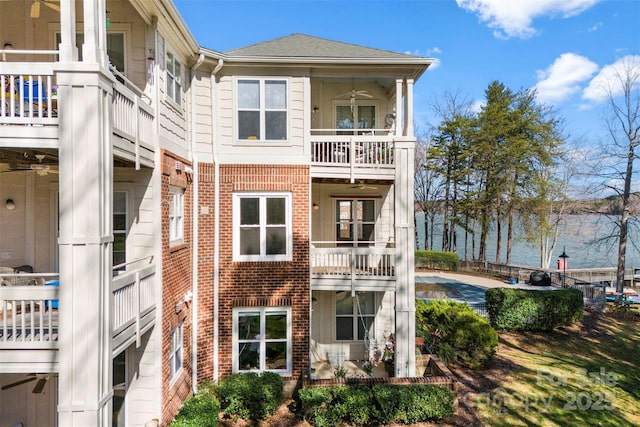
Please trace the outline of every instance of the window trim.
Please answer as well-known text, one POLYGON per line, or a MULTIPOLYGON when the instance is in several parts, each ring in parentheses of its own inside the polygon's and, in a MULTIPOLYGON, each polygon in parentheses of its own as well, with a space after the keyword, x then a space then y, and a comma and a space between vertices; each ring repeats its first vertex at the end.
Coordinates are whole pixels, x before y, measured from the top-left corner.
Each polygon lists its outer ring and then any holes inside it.
POLYGON ((171 330, 170 337, 169 367, 170 369, 170 385, 173 385, 180 376, 184 369, 184 322, 179 322, 181 323, 171 330), (176 369, 174 365, 176 360, 176 355, 179 355, 180 361, 180 366, 176 369))
POLYGON ((232 317, 232 373, 263 372, 272 372, 287 376, 292 374, 292 362, 293 352, 292 347, 293 343, 292 334, 292 307, 282 306, 276 307, 239 307, 233 308, 232 317), (260 369, 242 370, 239 369, 239 362, 238 345, 240 341, 238 337, 239 329, 238 322, 240 315, 246 313, 259 313, 260 317, 261 330, 260 335, 260 369), (283 313, 286 315, 287 331, 286 336, 287 350, 286 354, 287 360, 285 369, 265 369, 265 362, 266 352, 264 351, 267 340, 264 336, 265 322, 267 313, 283 313))
MULTIPOLYGON (((376 322, 377 314, 375 308, 379 303, 377 293, 373 291, 357 291, 356 294, 361 294, 368 293, 372 294, 374 307, 374 311, 373 314, 359 314, 357 307, 357 302, 356 298, 352 298, 352 314, 344 314, 338 315, 337 310, 337 295, 340 291, 333 292, 333 309, 334 329, 333 327, 334 341, 337 343, 360 343, 365 342, 365 339, 359 339, 358 336, 359 324, 360 318, 372 318, 370 329, 372 332, 369 337, 370 342, 375 340, 376 322), (342 340, 337 338, 337 321, 338 317, 344 318, 348 317, 352 319, 352 327, 353 339, 342 340)), ((341 291, 345 293, 349 291, 341 291)))
MULTIPOLYGON (((124 263, 128 262, 127 261, 128 249, 128 237, 130 230, 130 217, 129 208, 131 204, 129 198, 129 189, 123 186, 119 185, 116 181, 114 184, 113 194, 112 198, 117 193, 124 193, 125 208, 125 212, 118 212, 125 215, 125 230, 120 230, 115 228, 115 220, 113 225, 114 243, 114 248, 112 248, 112 253, 115 252, 115 240, 116 232, 124 235, 124 263)), ((115 208, 115 201, 112 215, 115 216, 116 213, 115 208)), ((118 265, 114 263, 114 266, 118 265)))
POLYGON ((346 135, 352 134, 355 135, 371 132, 379 128, 380 103, 374 99, 355 99, 353 116, 354 120, 353 124, 354 128, 337 128, 337 111, 338 107, 351 107, 351 104, 349 100, 332 100, 332 126, 336 126, 336 130, 346 135), (356 125, 357 121, 357 115, 358 107, 374 107, 375 122, 373 127, 360 129, 356 125))
POLYGON ((364 197, 358 197, 354 198, 346 197, 340 197, 335 199, 334 206, 334 228, 335 240, 342 245, 350 245, 354 247, 358 247, 365 245, 368 247, 375 244, 377 237, 377 226, 378 204, 374 198, 364 197), (339 216, 339 209, 340 203, 345 201, 351 203, 351 208, 350 217, 348 221, 348 225, 350 229, 352 240, 341 239, 338 233, 338 226, 340 226, 343 221, 339 216), (373 213, 374 217, 373 221, 367 221, 358 219, 356 214, 357 212, 357 202, 373 201, 373 213), (358 240, 359 228, 365 225, 369 225, 373 226, 373 240, 358 240))
POLYGON ((292 209, 292 194, 289 192, 243 192, 233 194, 232 212, 233 218, 233 261, 291 261, 293 241, 292 234, 293 224, 292 209), (266 200, 270 198, 285 198, 286 252, 282 255, 264 255, 266 242, 266 200), (240 230, 241 226, 240 221, 240 201, 245 198, 259 198, 260 238, 260 255, 242 255, 240 252, 240 230))
POLYGON ((183 62, 177 56, 174 49, 164 40, 164 63, 165 77, 164 98, 175 106, 181 109, 183 104, 182 100, 184 92, 184 80, 183 82, 185 66, 183 62), (169 93, 169 81, 170 77, 173 83, 172 85, 173 97, 169 93), (172 61, 173 67, 170 71, 168 57, 171 56, 173 60, 172 61), (180 66, 179 74, 177 77, 175 72, 176 64, 180 66), (179 91, 176 91, 176 84, 178 87, 179 91), (180 95, 177 97, 177 92, 180 95))
POLYGON ((170 247, 184 243, 184 231, 185 213, 184 198, 185 188, 170 186, 169 191, 170 199, 169 203, 170 203, 168 216, 169 228, 169 239, 170 247), (173 219, 179 220, 178 229, 175 228, 173 219), (172 213, 172 210, 176 208, 176 203, 178 203, 177 209, 180 211, 172 213))
POLYGON ((290 79, 285 77, 273 76, 239 76, 234 78, 234 122, 235 126, 234 141, 238 144, 243 144, 250 145, 259 144, 263 146, 266 144, 272 144, 281 145, 288 144, 290 137, 290 118, 291 114, 290 99, 290 79), (239 134, 240 132, 240 121, 239 114, 240 110, 239 103, 239 83, 242 81, 256 81, 259 83, 260 99, 260 105, 258 109, 243 109, 243 111, 258 111, 260 115, 260 135, 255 139, 241 139, 239 134), (267 81, 280 81, 285 83, 286 108, 282 109, 267 109, 265 104, 266 100, 265 91, 267 81), (267 111, 284 111, 286 115, 285 120, 285 128, 286 134, 284 139, 266 139, 266 120, 265 116, 267 111))

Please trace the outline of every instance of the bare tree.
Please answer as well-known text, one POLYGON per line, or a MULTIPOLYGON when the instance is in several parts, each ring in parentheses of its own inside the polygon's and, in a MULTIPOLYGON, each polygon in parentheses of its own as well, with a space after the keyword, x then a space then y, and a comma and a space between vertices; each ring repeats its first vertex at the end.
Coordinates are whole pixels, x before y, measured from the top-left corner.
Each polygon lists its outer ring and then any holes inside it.
POLYGON ((607 186, 618 194, 620 198, 620 204, 617 210, 618 218, 618 257, 616 277, 617 281, 616 290, 619 303, 623 291, 625 266, 629 226, 631 215, 631 189, 634 172, 634 163, 638 158, 637 147, 640 142, 640 55, 631 55, 622 58, 612 65, 603 70, 593 88, 592 92, 606 97, 606 110, 607 116, 605 120, 610 140, 610 149, 622 161, 614 163, 609 170, 607 186))

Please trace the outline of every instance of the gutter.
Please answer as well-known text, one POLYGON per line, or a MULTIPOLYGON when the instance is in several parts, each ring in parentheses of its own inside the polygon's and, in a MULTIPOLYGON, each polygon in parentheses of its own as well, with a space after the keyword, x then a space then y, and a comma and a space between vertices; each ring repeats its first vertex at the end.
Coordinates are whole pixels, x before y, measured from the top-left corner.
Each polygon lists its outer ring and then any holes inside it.
MULTIPOLYGON (((196 145, 196 132, 195 122, 196 118, 195 109, 195 96, 192 83, 190 90, 191 112, 191 155, 193 162, 193 198, 192 211, 193 245, 192 290, 193 294, 192 305, 192 390, 195 395, 198 391, 197 381, 198 339, 198 247, 199 241, 198 237, 199 233, 199 188, 198 184, 199 178, 199 164, 195 149, 196 145)), ((191 81, 193 82, 197 68, 203 63, 205 58, 203 54, 200 54, 196 62, 191 69, 191 81)))
POLYGON ((219 353, 219 273, 219 232, 220 228, 219 223, 220 189, 219 185, 220 171, 219 164, 214 147, 216 139, 215 111, 216 75, 224 65, 224 61, 221 57, 210 75, 211 87, 211 127, 212 141, 211 148, 214 164, 214 279, 214 298, 213 357, 214 367, 213 376, 214 381, 219 380, 219 371, 218 367, 219 353))

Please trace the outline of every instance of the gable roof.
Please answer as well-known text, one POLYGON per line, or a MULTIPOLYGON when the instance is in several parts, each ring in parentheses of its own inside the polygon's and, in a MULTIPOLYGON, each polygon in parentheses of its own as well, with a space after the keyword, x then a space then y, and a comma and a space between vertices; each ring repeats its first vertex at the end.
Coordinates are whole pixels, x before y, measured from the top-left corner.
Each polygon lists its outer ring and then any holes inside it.
POLYGON ((283 58, 322 58, 329 59, 333 58, 354 59, 390 60, 425 59, 411 55, 377 49, 300 34, 291 34, 291 35, 255 44, 245 47, 229 50, 223 53, 229 57, 260 57, 283 58))

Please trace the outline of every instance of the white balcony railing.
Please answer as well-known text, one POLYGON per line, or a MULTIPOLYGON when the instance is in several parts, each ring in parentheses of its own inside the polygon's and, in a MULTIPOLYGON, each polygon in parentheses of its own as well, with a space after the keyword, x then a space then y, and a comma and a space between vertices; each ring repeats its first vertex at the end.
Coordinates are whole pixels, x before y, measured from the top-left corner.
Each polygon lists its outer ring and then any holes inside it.
POLYGON ((58 304, 59 290, 57 273, 31 274, 6 274, 2 273, 0 279, 0 349, 48 349, 57 348, 58 332, 58 304))
POLYGON ((155 264, 151 263, 151 257, 128 264, 128 266, 134 266, 130 271, 119 271, 118 268, 127 266, 115 266, 114 271, 118 275, 112 280, 111 293, 112 337, 114 341, 114 351, 118 351, 118 346, 132 338, 139 344, 143 329, 154 320, 155 300, 155 264))
MULTIPOLYGON (((59 285, 59 273, 9 274, 2 273, 0 279, 0 349, 46 349, 57 348, 59 319, 59 309, 64 310, 63 302, 59 304, 59 285)), ((127 271, 115 271, 111 286, 111 301, 112 335, 114 341, 120 343, 132 338, 138 341, 142 331, 155 320, 155 264, 151 263, 151 257, 130 263, 123 267, 129 267, 127 271)))
POLYGON ((124 151, 134 152, 136 167, 139 168, 141 157, 153 159, 154 135, 153 131, 154 111, 146 95, 123 75, 114 68, 111 68, 112 72, 120 79, 124 81, 127 85, 124 84, 119 81, 115 82, 114 87, 112 104, 113 108, 113 133, 132 143, 132 147, 123 147, 124 151), (147 98, 146 102, 143 98, 147 98))
POLYGON ((0 124, 35 125, 54 125, 58 124, 58 112, 56 82, 53 67, 53 63, 38 62, 34 63, 2 63, 2 71, 0 75, 0 124))
POLYGON ((311 135, 312 153, 312 164, 325 165, 335 165, 357 167, 363 168, 370 167, 380 168, 381 167, 393 167, 394 163, 393 150, 393 137, 388 135, 311 135))
POLYGON ((311 276, 319 278, 348 278, 352 280, 393 280, 395 276, 395 248, 383 247, 318 247, 331 245, 335 246, 335 242, 314 242, 310 252, 311 276))

